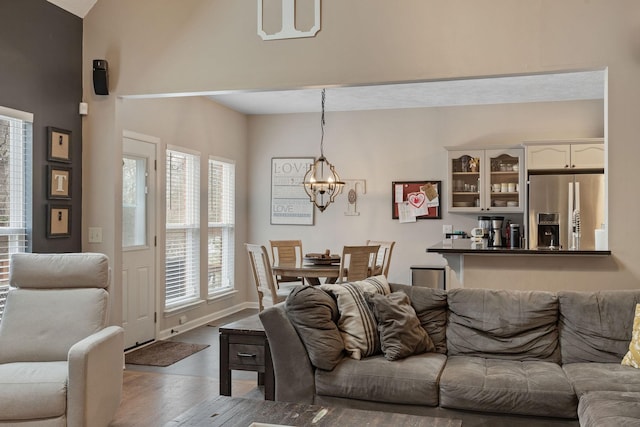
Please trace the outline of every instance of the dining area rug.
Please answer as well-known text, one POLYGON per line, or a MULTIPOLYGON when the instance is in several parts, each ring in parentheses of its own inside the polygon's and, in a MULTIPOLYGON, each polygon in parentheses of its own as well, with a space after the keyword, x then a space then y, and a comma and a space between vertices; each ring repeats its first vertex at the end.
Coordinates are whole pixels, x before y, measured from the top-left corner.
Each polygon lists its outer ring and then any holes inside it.
POLYGON ((173 341, 157 341, 149 345, 131 352, 125 355, 125 364, 143 365, 163 367, 169 366, 179 361, 208 347, 210 345, 188 343, 173 341))

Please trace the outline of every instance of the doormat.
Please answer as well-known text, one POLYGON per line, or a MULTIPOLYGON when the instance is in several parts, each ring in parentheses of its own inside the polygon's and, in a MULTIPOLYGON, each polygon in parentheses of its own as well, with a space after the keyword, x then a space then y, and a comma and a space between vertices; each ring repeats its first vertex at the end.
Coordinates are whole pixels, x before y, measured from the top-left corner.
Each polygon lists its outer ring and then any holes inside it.
POLYGON ((187 343, 172 341, 157 341, 145 347, 134 351, 125 355, 125 364, 146 365, 164 367, 168 366, 200 351, 210 346, 208 345, 187 343))

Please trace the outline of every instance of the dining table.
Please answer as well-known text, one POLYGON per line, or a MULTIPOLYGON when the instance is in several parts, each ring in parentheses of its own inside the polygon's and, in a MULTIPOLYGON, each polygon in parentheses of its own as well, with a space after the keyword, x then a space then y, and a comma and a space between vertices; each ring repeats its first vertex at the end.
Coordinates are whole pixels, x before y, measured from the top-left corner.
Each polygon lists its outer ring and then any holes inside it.
POLYGON ((274 264, 272 267, 273 274, 282 276, 293 277, 299 277, 304 278, 309 285, 321 285, 320 279, 323 278, 325 279, 324 283, 335 283, 339 277, 340 265, 339 257, 336 262, 332 262, 320 263, 307 260, 300 260, 293 263, 284 263, 274 264))

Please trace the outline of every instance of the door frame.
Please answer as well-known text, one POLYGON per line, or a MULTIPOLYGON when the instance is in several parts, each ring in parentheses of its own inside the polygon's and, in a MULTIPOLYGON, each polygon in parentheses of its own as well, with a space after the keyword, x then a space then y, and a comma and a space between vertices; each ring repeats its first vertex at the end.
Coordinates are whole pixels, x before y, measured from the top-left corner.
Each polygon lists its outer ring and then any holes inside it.
MULTIPOLYGON (((159 148, 161 144, 161 138, 124 129, 122 133, 121 143, 123 144, 121 157, 125 155, 124 144, 124 139, 132 139, 152 144, 155 152, 155 163, 152 167, 155 176, 154 183, 156 191, 155 198, 155 208, 153 213, 155 229, 150 231, 153 237, 155 250, 154 259, 154 273, 156 280, 154 292, 154 313, 155 318, 154 325, 154 334, 153 341, 158 340, 160 332, 160 313, 162 313, 160 302, 160 290, 158 285, 158 281, 160 269, 160 257, 158 247, 159 235, 158 230, 160 218, 160 214, 158 209, 160 190, 160 176, 158 168, 158 162, 159 148)), ((121 258, 125 255, 121 244, 119 249, 121 258)))

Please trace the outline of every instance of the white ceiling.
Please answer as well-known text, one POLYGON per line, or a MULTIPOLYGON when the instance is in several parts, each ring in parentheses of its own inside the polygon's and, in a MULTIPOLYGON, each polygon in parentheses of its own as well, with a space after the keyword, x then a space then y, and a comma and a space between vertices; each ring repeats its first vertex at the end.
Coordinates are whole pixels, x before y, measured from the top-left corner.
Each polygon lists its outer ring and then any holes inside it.
MULTIPOLYGON (((343 111, 454 106, 469 105, 540 102, 603 99, 605 91, 605 70, 588 71, 469 79, 356 86, 326 87, 325 111, 343 111)), ((265 91, 228 91, 209 94, 210 98, 237 111, 247 114, 271 114, 317 112, 321 109, 321 87, 287 90, 265 91)))
POLYGON ((84 18, 89 11, 95 4, 98 0, 46 0, 51 3, 79 17, 84 18))

